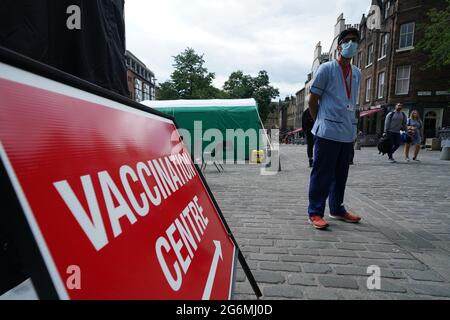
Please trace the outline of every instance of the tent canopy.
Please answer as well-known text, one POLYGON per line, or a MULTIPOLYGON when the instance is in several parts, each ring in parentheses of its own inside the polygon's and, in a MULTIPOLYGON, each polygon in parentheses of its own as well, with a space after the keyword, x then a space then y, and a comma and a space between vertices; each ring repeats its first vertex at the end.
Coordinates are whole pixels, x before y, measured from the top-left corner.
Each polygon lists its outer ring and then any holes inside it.
POLYGON ((287 133, 287 135, 292 135, 303 131, 303 128, 298 128, 294 130, 291 130, 293 131, 287 133))
POLYGON ((197 141, 201 140, 202 148, 202 154, 209 145, 214 144, 228 147, 233 146, 234 154, 234 160, 248 160, 253 149, 260 149, 261 136, 260 131, 263 127, 258 111, 258 107, 255 99, 212 99, 210 100, 189 100, 143 101, 142 104, 165 113, 174 117, 179 128, 187 130, 191 134, 190 141, 183 140, 189 147, 194 146, 197 141), (233 137, 230 141, 229 131, 227 136, 227 130, 235 132, 240 129, 246 133, 250 134, 254 133, 258 141, 252 141, 247 137, 245 140, 245 150, 238 150, 239 141, 237 137, 233 137), (210 129, 218 129, 222 135, 222 141, 218 141, 214 138, 205 137, 205 132, 210 129))

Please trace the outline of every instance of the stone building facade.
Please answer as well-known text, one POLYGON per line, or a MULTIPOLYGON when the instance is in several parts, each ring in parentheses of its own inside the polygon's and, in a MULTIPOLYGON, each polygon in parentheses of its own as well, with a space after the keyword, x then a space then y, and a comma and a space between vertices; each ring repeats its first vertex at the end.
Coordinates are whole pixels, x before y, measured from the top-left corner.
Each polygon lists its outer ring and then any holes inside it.
POLYGON ((287 103, 288 103, 287 110, 287 129, 290 131, 296 129, 296 120, 298 112, 297 113, 296 102, 296 98, 293 96, 292 96, 288 98, 287 103))
POLYGON ((297 111, 295 127, 297 128, 301 128, 302 126, 302 117, 303 111, 307 108, 305 105, 306 98, 305 95, 305 88, 303 88, 296 93, 296 107, 297 111))

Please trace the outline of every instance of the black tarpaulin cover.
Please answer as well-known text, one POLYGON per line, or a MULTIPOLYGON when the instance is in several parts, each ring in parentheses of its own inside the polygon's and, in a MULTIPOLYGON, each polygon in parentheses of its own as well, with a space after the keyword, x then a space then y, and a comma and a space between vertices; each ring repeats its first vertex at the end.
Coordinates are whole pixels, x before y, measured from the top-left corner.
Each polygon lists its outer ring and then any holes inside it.
MULTIPOLYGON (((124 0, 0 0, 0 45, 98 85, 128 97, 125 54, 124 0), (67 8, 72 5, 77 5, 80 9, 81 29, 70 30, 67 26, 67 21, 71 15, 67 13, 67 8)), ((0 213, 0 295, 17 285, 29 277, 28 266, 20 259, 18 247, 13 239, 18 236, 10 230, 11 225, 4 215, 0 213)), ((6 187, 2 184, 0 190, 4 201, 6 187)))
POLYGON ((0 45, 50 65, 71 74, 128 97, 128 91, 125 58, 125 41, 124 0, 0 0, 0 45), (80 8, 80 29, 69 29, 66 22, 71 19, 73 12, 67 13, 67 9, 74 4, 80 8))

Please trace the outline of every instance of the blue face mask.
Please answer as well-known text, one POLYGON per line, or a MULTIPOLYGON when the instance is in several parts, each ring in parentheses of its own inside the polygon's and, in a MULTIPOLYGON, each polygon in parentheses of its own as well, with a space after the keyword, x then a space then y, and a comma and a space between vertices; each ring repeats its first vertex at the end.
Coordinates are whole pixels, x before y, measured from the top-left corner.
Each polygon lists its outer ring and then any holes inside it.
POLYGON ((342 43, 341 48, 342 46, 342 50, 341 55, 345 58, 349 59, 353 57, 357 54, 358 48, 358 43, 354 42, 350 40, 350 41, 346 43, 342 43))

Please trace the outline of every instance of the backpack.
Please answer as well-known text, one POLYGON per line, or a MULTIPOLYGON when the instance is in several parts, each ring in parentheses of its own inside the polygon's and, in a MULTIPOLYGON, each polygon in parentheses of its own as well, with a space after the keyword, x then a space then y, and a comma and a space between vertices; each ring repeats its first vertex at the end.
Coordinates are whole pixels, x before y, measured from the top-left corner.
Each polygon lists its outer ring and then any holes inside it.
POLYGON ((391 150, 392 150, 392 146, 391 141, 388 136, 385 136, 381 137, 377 145, 379 152, 379 154, 385 155, 386 154, 391 150))

